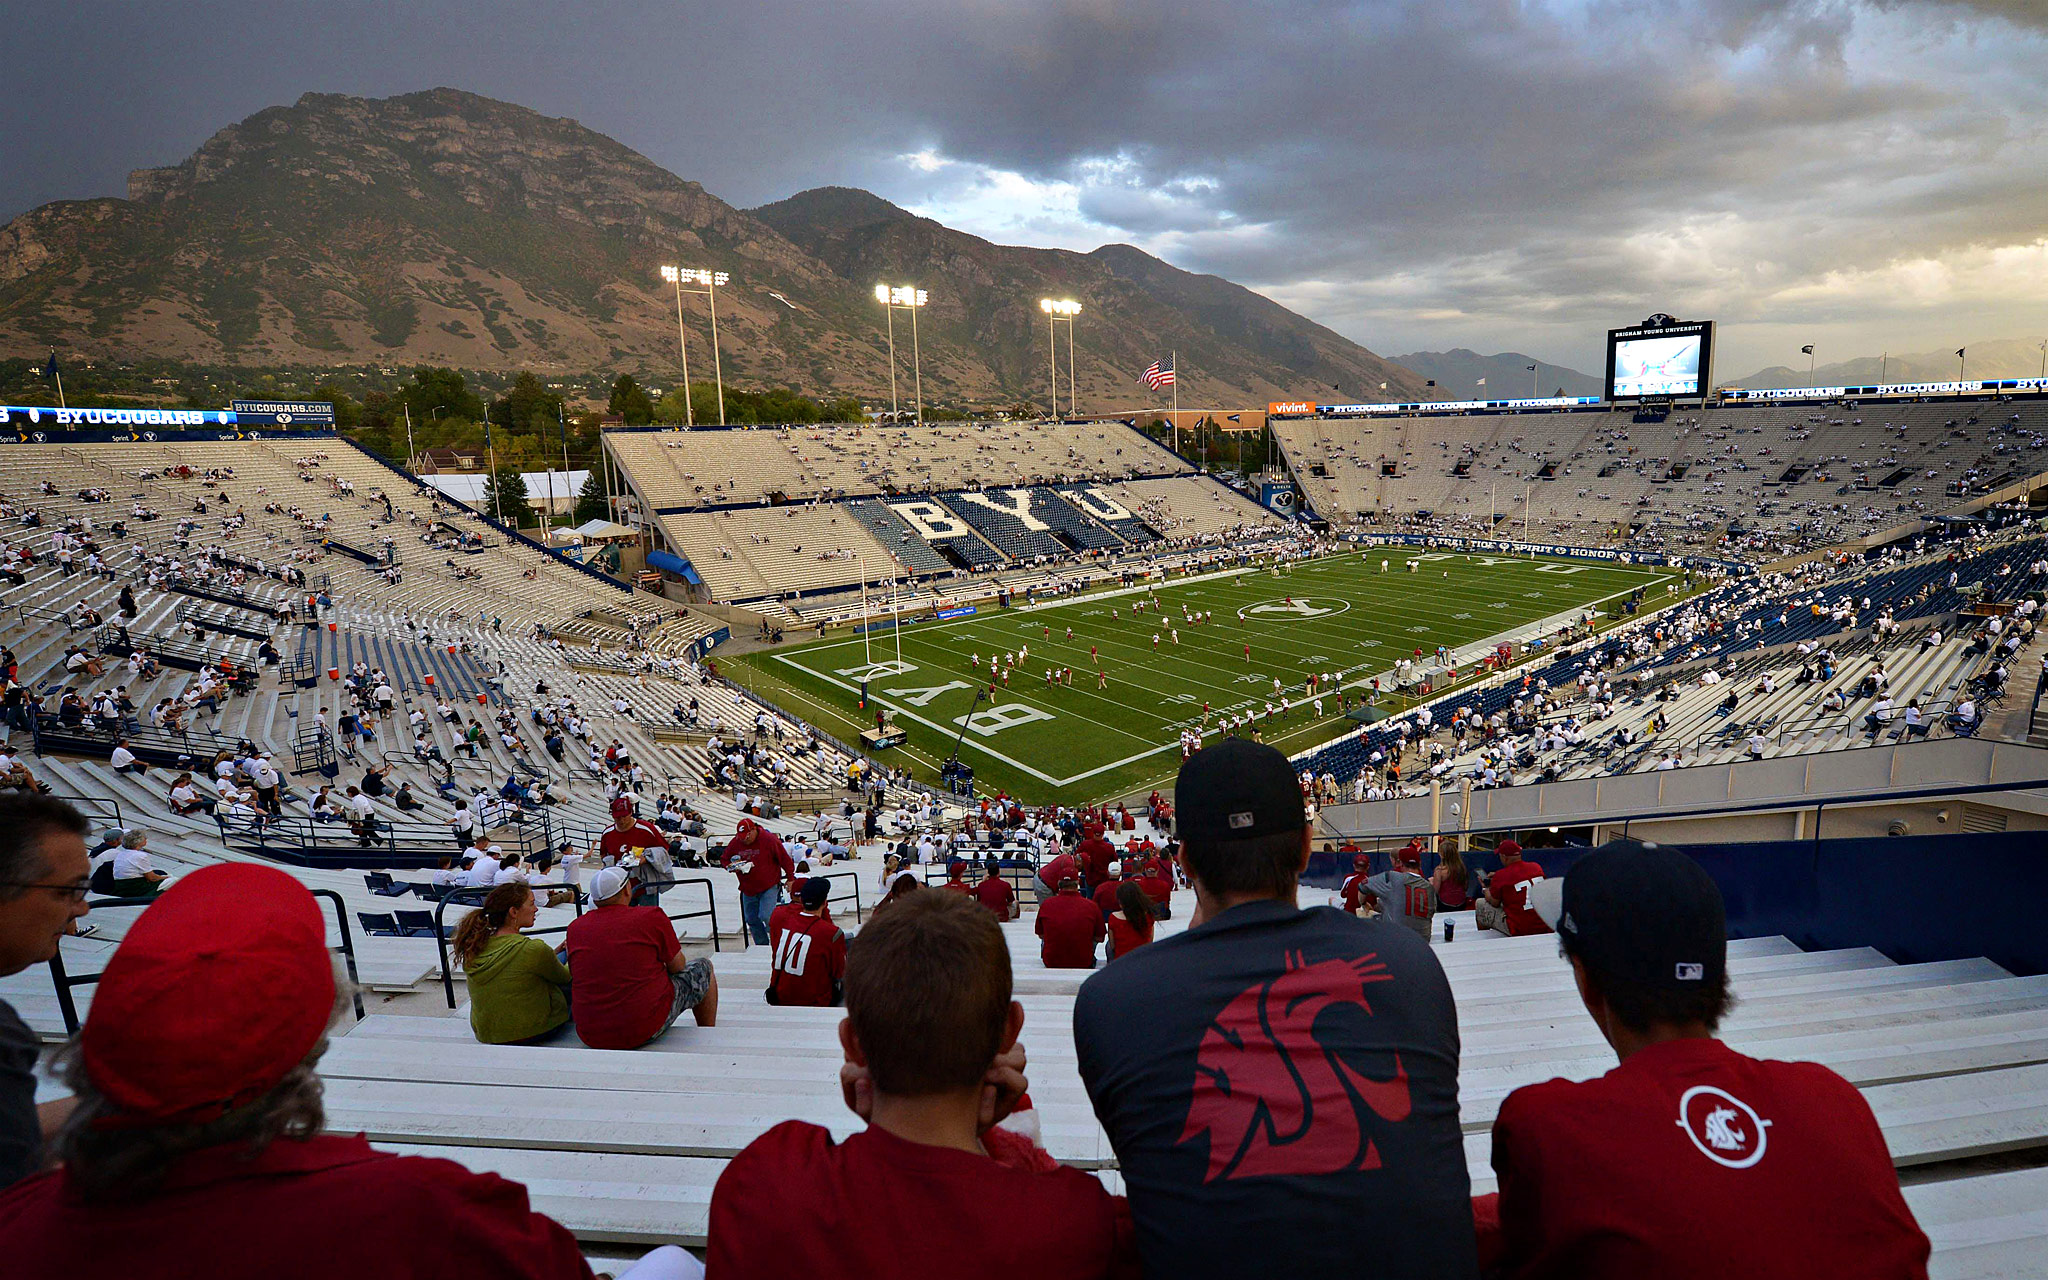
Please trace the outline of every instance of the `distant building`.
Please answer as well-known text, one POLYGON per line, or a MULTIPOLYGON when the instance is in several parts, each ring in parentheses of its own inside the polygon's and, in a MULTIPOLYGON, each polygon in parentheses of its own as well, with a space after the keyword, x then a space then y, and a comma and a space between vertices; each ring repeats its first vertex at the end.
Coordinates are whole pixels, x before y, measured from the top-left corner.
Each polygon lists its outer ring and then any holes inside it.
POLYGON ((412 457, 409 467, 415 474, 424 476, 440 474, 474 472, 484 469, 487 457, 482 450, 469 450, 448 446, 424 449, 412 457))

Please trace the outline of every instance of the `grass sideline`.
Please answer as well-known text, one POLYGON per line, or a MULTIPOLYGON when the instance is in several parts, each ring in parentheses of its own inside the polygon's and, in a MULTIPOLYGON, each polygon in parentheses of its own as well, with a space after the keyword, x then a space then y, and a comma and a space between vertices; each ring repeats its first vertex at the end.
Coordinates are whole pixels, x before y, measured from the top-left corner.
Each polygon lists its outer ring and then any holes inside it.
POLYGON ((1242 709, 1262 713, 1277 677, 1295 706, 1262 726, 1266 740, 1291 754, 1338 736, 1348 727, 1329 696, 1323 716, 1304 703, 1300 686, 1310 673, 1343 673, 1347 687, 1385 671, 1415 650, 1458 649, 1553 616, 1622 600, 1641 588, 1650 608, 1669 602, 1684 579, 1680 569, 1375 547, 1278 568, 1262 566, 1007 610, 984 607, 973 616, 738 655, 720 664, 730 678, 849 742, 872 723, 878 704, 908 733, 905 746, 887 754, 932 781, 957 740, 983 792, 1001 787, 1030 800, 1078 803, 1145 790, 1178 770, 1180 730, 1242 709), (987 699, 990 656, 1021 652, 1008 682, 987 699), (1047 686, 1045 668, 1071 667, 1073 686, 1047 686), (1189 624, 1182 611, 1213 614, 1211 623, 1189 624), (868 708, 859 707, 862 677, 867 676, 868 708))

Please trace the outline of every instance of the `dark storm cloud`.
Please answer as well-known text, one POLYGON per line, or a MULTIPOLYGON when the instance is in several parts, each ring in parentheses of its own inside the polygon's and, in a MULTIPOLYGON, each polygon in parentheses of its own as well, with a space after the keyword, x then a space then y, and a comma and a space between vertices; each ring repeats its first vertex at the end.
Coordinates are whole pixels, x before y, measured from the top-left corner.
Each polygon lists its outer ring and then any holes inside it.
POLYGON ((382 94, 448 83, 583 120, 742 206, 828 182, 857 183, 995 235, 1082 244, 1130 238, 1193 268, 1251 281, 1386 350, 1443 337, 1498 345, 1657 307, 1743 319, 1819 319, 1884 292, 1874 281, 1900 263, 2038 242, 2048 213, 2042 142, 2044 7, 2035 0, 1112 0, 874 0, 726 5, 612 0, 565 10, 536 2, 282 5, 220 0, 190 7, 73 5, 16 27, 17 93, 1 102, 0 214, 52 197, 119 193, 126 168, 177 160, 221 124, 308 90, 382 94))

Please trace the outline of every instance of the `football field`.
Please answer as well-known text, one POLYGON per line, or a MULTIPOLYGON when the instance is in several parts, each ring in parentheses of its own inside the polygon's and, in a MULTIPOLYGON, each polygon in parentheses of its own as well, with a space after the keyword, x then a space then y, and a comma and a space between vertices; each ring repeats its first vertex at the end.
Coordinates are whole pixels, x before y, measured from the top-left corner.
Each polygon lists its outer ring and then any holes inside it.
POLYGON ((1387 672, 1417 649, 1459 648, 1546 618, 1645 592, 1646 606, 1657 607, 1682 583, 1682 572, 1668 568, 1377 548, 1286 567, 1233 570, 1008 610, 986 605, 970 617, 746 654, 719 663, 730 677, 850 743, 886 707, 908 741, 881 757, 931 782, 956 743, 983 793, 1002 787, 1031 801, 1083 802, 1147 789, 1177 772, 1181 730, 1245 710, 1257 711, 1265 740, 1291 753, 1337 736, 1346 727, 1331 693, 1320 718, 1305 704, 1302 685, 1310 674, 1341 673, 1347 686, 1387 672), (1263 718, 1277 678, 1294 704, 1288 715, 1263 718), (1015 665, 990 696, 990 660, 1015 655, 1015 665), (1047 668, 1072 668, 1072 684, 1047 684, 1047 668))

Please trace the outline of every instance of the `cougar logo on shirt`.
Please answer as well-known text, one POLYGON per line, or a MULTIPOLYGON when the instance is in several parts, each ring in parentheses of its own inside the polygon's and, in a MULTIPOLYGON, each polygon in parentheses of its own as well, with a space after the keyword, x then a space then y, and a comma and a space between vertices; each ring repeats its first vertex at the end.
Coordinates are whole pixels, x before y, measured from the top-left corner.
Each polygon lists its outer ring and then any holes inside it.
POLYGON ((1374 955, 1306 964, 1297 952, 1288 956, 1283 974, 1248 988, 1224 1007, 1206 1031, 1200 1045, 1189 1113, 1179 1144, 1207 1134, 1210 1155, 1204 1181, 1255 1176, 1311 1175, 1381 1167, 1380 1155, 1366 1127, 1369 1116, 1393 1123, 1405 1120, 1412 1109, 1407 1072, 1396 1055, 1394 1077, 1382 1081, 1361 1074, 1316 1041, 1313 1028, 1319 1015, 1335 1006, 1355 1006, 1370 1015, 1367 986, 1394 980, 1374 955))
POLYGON ((1680 1099, 1678 1125, 1685 1130, 1699 1151, 1710 1159, 1728 1168, 1741 1169, 1755 1165, 1765 1154, 1769 1121, 1760 1118, 1752 1108, 1723 1090, 1710 1086, 1696 1086, 1686 1090, 1680 1099))

